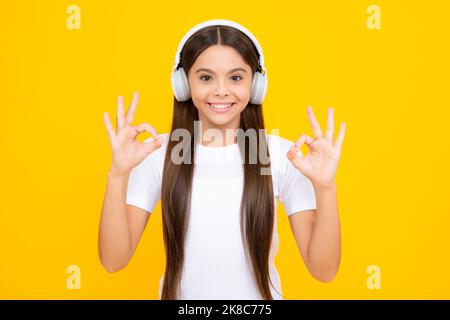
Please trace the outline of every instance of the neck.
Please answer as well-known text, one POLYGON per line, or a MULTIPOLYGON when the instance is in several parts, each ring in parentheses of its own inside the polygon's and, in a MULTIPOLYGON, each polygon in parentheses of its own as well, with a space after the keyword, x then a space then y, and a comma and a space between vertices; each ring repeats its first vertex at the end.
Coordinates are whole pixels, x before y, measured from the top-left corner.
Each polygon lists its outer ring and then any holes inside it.
POLYGON ((195 132, 201 132, 198 138, 198 143, 199 143, 205 146, 214 147, 218 147, 225 146, 237 143, 237 131, 239 128, 239 124, 236 126, 225 125, 221 127, 217 126, 211 126, 205 125, 205 122, 199 121, 200 128, 195 132))

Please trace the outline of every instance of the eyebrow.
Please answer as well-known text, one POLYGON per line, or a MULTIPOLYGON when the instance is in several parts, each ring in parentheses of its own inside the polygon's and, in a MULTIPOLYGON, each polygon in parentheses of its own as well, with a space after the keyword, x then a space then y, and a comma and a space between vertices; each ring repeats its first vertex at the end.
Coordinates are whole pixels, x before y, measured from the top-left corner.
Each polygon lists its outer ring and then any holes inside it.
MULTIPOLYGON (((197 73, 201 71, 205 71, 210 73, 215 74, 214 71, 211 70, 206 68, 200 68, 196 70, 195 73, 197 73)), ((236 71, 243 71, 245 74, 246 70, 240 67, 232 69, 226 74, 232 73, 236 71)))

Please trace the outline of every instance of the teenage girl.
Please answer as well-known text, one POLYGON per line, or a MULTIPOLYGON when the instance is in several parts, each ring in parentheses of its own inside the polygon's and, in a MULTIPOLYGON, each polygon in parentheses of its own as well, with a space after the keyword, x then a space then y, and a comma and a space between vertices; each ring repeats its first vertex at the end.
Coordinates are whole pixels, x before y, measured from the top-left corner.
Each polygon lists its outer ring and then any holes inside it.
POLYGON ((267 88, 267 78, 262 51, 255 37, 243 26, 228 20, 210 20, 193 27, 180 42, 171 79, 175 97, 171 133, 160 134, 148 123, 132 125, 138 102, 137 92, 127 112, 124 111, 124 98, 119 96, 115 131, 106 112, 104 119, 112 150, 112 163, 109 170, 99 229, 99 258, 108 272, 115 272, 127 266, 135 251, 149 218, 157 203, 161 199, 166 268, 160 280, 159 293, 161 299, 283 299, 280 278, 274 263, 278 248, 276 217, 277 199, 281 201, 285 209, 302 258, 311 275, 322 282, 331 282, 339 268, 341 243, 335 179, 345 132, 345 123, 341 124, 339 133, 335 141, 333 109, 328 108, 327 127, 324 135, 311 108, 307 107, 307 115, 315 138, 302 134, 295 143, 275 135, 259 133, 264 130, 262 104, 267 88), (141 143, 136 138, 141 132, 149 132, 153 136, 141 143), (303 156, 300 149, 304 143, 310 151, 303 156))

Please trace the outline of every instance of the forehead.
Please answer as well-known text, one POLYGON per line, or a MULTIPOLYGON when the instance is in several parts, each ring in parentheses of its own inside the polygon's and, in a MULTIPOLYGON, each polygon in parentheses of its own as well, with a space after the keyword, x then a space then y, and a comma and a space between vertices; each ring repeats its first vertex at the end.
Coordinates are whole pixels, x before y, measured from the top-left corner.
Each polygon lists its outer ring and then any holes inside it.
POLYGON ((219 72, 223 71, 225 72, 229 70, 237 67, 241 67, 247 70, 251 70, 250 66, 246 63, 237 50, 229 46, 218 45, 214 45, 209 47, 200 54, 197 58, 192 67, 193 68, 207 68, 219 72))

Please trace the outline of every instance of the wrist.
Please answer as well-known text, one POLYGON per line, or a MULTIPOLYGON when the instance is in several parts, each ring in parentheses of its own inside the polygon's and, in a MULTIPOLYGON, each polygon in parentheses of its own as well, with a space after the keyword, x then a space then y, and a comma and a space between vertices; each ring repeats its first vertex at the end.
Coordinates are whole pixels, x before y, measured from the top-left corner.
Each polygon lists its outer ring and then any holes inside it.
POLYGON ((313 181, 313 187, 316 191, 320 191, 335 190, 336 188, 336 183, 334 179, 332 182, 324 184, 322 183, 314 183, 313 181))
POLYGON ((117 178, 127 178, 129 176, 130 172, 123 172, 117 171, 111 168, 110 168, 108 172, 108 176, 110 177, 117 178))

